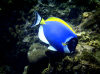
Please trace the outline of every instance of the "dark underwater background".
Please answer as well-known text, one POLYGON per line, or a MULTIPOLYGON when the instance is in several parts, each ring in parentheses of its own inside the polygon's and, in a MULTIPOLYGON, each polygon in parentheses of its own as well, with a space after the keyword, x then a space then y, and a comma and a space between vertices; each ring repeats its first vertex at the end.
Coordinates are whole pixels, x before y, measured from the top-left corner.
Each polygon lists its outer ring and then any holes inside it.
POLYGON ((0 74, 93 74, 100 73, 100 0, 0 0, 0 74), (46 19, 49 17, 53 16, 58 17, 64 20, 69 23, 69 24, 75 31, 78 37, 78 43, 76 49, 76 53, 74 54, 64 54, 64 53, 48 51, 47 48, 48 45, 45 44, 40 41, 37 35, 39 26, 37 26, 34 28, 30 28, 30 27, 34 22, 35 18, 34 11, 36 11, 40 14, 42 18, 46 19))

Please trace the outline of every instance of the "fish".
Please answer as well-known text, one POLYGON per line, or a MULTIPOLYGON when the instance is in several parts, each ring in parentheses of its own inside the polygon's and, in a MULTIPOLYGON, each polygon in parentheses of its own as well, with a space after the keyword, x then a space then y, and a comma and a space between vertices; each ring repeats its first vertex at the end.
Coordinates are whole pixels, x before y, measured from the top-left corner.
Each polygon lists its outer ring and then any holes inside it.
POLYGON ((38 36, 41 41, 49 45, 48 48, 49 50, 54 51, 65 53, 74 53, 75 51, 75 49, 78 43, 78 39, 76 34, 74 30, 67 24, 68 23, 63 20, 57 17, 50 17, 45 20, 40 16, 38 12, 35 12, 35 15, 36 19, 33 25, 31 26, 34 27, 37 25, 40 25, 38 33, 38 36))

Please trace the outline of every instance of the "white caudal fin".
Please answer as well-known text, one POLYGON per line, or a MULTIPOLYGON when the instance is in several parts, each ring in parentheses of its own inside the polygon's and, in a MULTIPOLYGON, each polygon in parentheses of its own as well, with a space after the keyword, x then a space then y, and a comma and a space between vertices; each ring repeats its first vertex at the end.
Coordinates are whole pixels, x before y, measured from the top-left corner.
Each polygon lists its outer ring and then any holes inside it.
POLYGON ((43 42, 47 44, 49 44, 49 43, 44 34, 43 27, 44 26, 40 25, 38 35, 39 39, 43 42))
POLYGON ((34 24, 30 27, 33 27, 37 25, 39 25, 39 23, 40 23, 42 18, 41 17, 38 13, 39 12, 35 12, 35 19, 34 24))

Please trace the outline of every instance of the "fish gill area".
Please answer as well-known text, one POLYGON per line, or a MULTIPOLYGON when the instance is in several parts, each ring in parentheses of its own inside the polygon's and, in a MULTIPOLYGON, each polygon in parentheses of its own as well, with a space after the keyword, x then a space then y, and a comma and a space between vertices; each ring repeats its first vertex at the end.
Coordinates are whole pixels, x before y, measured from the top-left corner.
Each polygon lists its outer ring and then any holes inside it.
POLYGON ((98 0, 1 0, 0 3, 0 74, 68 74, 93 74, 100 73, 100 1, 98 0), (34 11, 36 11, 40 14, 42 18, 46 19, 53 16, 58 17, 64 20, 73 28, 76 33, 78 37, 78 43, 77 45, 75 54, 70 54, 58 53, 52 52, 47 50, 48 45, 45 44, 39 40, 38 35, 38 30, 39 26, 37 26, 33 28, 31 28, 31 26, 34 22, 35 18, 34 11))

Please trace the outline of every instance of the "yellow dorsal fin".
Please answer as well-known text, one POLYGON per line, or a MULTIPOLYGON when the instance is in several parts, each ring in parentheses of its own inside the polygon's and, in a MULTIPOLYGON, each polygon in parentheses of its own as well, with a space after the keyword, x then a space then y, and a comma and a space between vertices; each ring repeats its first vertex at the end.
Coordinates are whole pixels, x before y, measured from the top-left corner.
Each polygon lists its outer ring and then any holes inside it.
POLYGON ((41 22, 40 23, 41 25, 46 24, 44 19, 42 18, 41 22))
POLYGON ((45 22, 48 21, 56 21, 61 23, 65 25, 72 31, 75 33, 75 32, 66 22, 59 18, 53 17, 48 18, 45 22))

